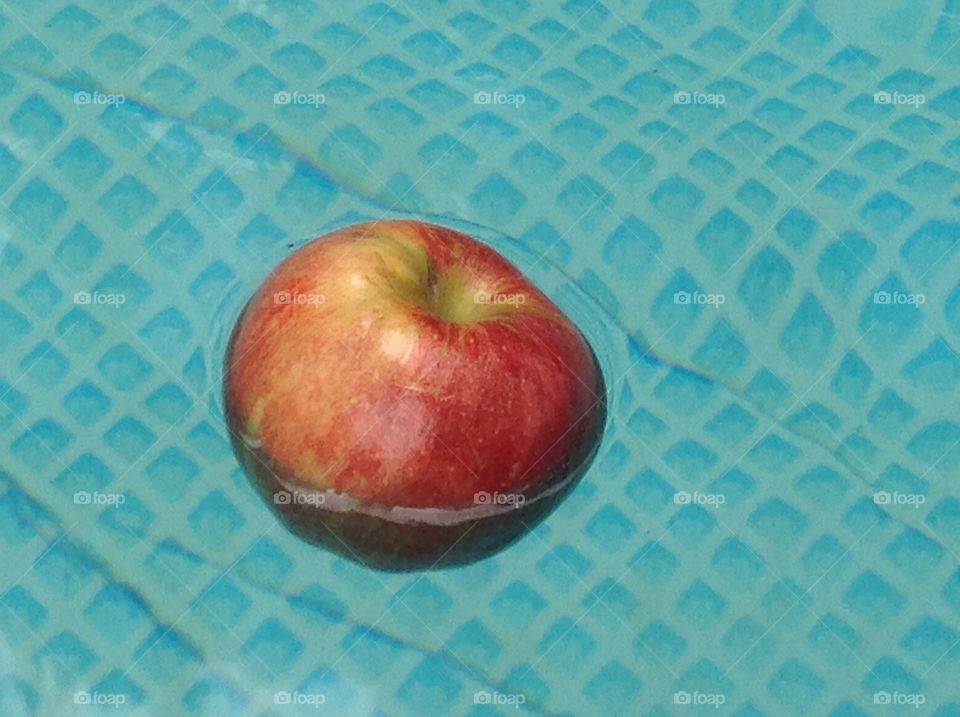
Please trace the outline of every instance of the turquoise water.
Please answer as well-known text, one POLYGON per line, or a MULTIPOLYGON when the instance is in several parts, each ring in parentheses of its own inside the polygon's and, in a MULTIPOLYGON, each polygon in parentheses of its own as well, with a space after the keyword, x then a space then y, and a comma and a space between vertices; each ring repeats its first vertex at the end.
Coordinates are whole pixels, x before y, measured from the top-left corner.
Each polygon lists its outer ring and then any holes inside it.
POLYGON ((960 506, 954 488, 960 462, 960 191, 960 6, 956 2, 594 1, 200 2, 0 0, 0 571, 0 715, 389 715, 960 714, 960 506), (611 417, 599 458, 571 498, 530 536, 493 558, 463 569, 408 575, 374 573, 309 547, 279 527, 242 476, 227 443, 219 395, 225 337, 246 297, 279 259, 318 233, 360 220, 412 215, 467 228, 508 255, 576 319, 599 353, 609 385, 611 417))

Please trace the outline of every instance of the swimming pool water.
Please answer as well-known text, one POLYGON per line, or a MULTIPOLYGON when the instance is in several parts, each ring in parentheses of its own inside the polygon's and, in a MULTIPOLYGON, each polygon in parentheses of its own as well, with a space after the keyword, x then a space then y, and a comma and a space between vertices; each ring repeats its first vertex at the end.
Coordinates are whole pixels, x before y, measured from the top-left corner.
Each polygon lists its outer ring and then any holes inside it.
POLYGON ((572 714, 959 714, 960 506, 954 488, 960 466, 960 193, 960 5, 945 2, 646 1, 400 0, 396 2, 0 0, 0 577, 0 715, 572 714), (610 421, 599 459, 568 502, 532 534, 499 555, 467 568, 408 575, 374 573, 306 545, 279 527, 244 479, 228 446, 219 395, 225 336, 247 296, 278 260, 314 235, 355 221, 412 215, 467 228, 503 251, 570 312, 597 348, 610 386, 610 421))

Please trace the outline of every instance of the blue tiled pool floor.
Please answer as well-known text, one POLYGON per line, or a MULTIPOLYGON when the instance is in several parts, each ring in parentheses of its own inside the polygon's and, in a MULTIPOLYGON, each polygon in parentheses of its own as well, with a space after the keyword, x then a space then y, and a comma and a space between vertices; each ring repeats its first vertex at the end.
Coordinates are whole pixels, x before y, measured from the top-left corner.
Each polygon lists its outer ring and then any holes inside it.
POLYGON ((956 673, 960 656, 960 411, 960 84, 960 8, 953 2, 646 1, 402 0, 397 2, 0 0, 0 547, 0 715, 429 715, 960 714, 956 673), (373 573, 305 545, 280 528, 247 484, 229 448, 218 395, 225 337, 245 298, 278 260, 316 234, 357 220, 420 215, 473 229, 520 265, 576 318, 599 351, 611 389, 611 420, 600 457, 573 496, 538 530, 496 557, 464 569, 409 575, 373 573))

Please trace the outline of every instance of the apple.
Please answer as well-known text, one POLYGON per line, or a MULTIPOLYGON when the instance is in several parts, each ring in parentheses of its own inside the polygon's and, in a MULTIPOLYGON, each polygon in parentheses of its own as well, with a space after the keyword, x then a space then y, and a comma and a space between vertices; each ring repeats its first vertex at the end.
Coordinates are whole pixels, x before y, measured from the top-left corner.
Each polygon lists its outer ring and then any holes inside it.
POLYGON ((314 240, 285 259, 264 281, 244 309, 233 330, 225 357, 224 394, 227 419, 236 453, 252 482, 284 523, 298 535, 367 566, 388 570, 409 570, 463 564, 488 556, 520 537, 550 513, 578 482, 597 452, 606 420, 605 384, 597 358, 581 332, 547 296, 493 248, 453 229, 415 221, 382 221, 348 227, 314 240))

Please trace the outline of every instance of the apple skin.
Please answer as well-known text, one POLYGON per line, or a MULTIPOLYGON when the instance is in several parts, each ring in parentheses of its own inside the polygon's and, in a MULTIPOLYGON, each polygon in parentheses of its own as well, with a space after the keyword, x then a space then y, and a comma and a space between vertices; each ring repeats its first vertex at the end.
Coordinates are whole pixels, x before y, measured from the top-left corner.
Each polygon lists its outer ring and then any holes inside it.
POLYGON ((292 532, 366 566, 386 570, 414 570, 470 563, 504 548, 546 517, 576 485, 597 452, 606 420, 605 384, 598 360, 583 335, 558 307, 494 249, 453 229, 412 221, 384 221, 345 228, 314 240, 281 262, 251 298, 234 327, 225 358, 224 400, 234 451, 257 489, 292 532))

